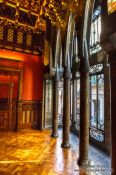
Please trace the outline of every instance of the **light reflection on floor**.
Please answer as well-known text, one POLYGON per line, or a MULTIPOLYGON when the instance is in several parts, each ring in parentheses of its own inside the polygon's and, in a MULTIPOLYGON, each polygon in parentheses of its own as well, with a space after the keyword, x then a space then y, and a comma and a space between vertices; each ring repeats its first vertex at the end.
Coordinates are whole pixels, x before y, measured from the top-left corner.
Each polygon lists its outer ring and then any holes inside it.
POLYGON ((45 130, 47 131, 34 131, 29 131, 14 133, 0 133, 0 175, 81 175, 85 174, 81 171, 79 173, 79 168, 77 164, 77 158, 75 154, 70 150, 72 149, 62 149, 61 146, 61 139, 59 138, 57 139, 51 138, 51 131, 45 130))
MULTIPOLYGON (((98 149, 90 144, 89 149, 89 155, 90 161, 91 159, 94 164, 94 170, 96 170, 96 172, 95 174, 98 175, 111 175, 111 160, 110 156, 106 154, 102 151, 99 149, 98 149), (98 172, 97 173, 97 169, 99 171, 101 168, 101 172, 98 172)), ((78 159, 79 151, 79 137, 71 132, 70 135, 70 140, 71 148, 75 155, 77 155, 77 159, 78 159)), ((62 140, 62 130, 60 127, 59 132, 59 136, 62 140)))
MULTIPOLYGON (((50 137, 51 133, 52 132, 47 130, 45 131, 28 131, 17 133, 0 133, 0 175, 110 175, 110 167, 106 173, 106 171, 100 172, 96 171, 94 174, 95 167, 92 169, 88 169, 88 172, 83 170, 79 170, 79 168, 77 164, 78 155, 79 151, 79 141, 77 137, 73 134, 70 135, 70 139, 71 147, 70 149, 63 149, 61 148, 62 136, 62 132, 60 128, 59 133, 59 137, 58 139, 54 139, 50 137), (89 171, 92 170, 92 172, 89 171)), ((110 159, 108 156, 92 147, 90 147, 90 157, 94 162, 98 169, 100 169, 100 167, 98 168, 98 165, 105 166, 103 170, 105 170, 105 169, 107 165, 107 169, 110 165, 110 159)))

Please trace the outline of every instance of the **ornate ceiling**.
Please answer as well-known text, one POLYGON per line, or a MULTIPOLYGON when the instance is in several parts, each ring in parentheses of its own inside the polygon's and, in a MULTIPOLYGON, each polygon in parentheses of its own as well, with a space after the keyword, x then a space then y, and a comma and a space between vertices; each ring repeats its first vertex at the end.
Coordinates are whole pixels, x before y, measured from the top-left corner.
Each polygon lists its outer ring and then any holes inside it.
POLYGON ((81 14, 82 10, 82 0, 0 0, 0 47, 6 47, 6 45, 11 46, 7 48, 9 49, 10 48, 16 50, 16 49, 22 51, 22 50, 28 52, 30 49, 34 54, 34 51, 39 52, 43 51, 44 45, 44 40, 46 29, 48 25, 48 21, 51 21, 52 24, 57 26, 64 30, 66 29, 67 24, 70 11, 71 11, 78 16, 81 14), (17 45, 18 49, 16 47, 17 45))
POLYGON ((69 12, 72 11, 75 13, 77 10, 78 9, 79 11, 79 0, 49 0, 49 4, 48 2, 43 8, 44 12, 44 15, 48 17, 51 21, 51 23, 56 24, 62 28, 65 28, 68 20, 69 12))
POLYGON ((50 19, 51 23, 53 23, 59 25, 60 27, 65 28, 68 20, 69 11, 78 12, 80 11, 80 6, 79 0, 0 0, 0 18, 3 23, 8 24, 14 25, 15 23, 15 26, 20 26, 24 28, 27 28, 31 29, 36 32, 37 31, 45 31, 46 29, 46 19, 50 19))
POLYGON ((35 33, 38 29, 39 30, 45 31, 45 27, 46 25, 44 20, 40 18, 41 11, 43 4, 43 0, 0 0, 0 18, 3 23, 5 23, 5 25, 9 24, 10 25, 14 25, 26 29, 32 29, 35 33))

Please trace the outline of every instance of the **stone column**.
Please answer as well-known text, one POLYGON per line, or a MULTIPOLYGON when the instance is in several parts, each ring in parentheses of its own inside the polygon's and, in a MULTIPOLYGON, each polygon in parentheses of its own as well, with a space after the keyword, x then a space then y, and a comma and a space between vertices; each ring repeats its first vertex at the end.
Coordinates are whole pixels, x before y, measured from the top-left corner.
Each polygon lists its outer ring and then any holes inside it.
POLYGON ((71 74, 69 69, 68 71, 68 67, 64 67, 64 98, 63 113, 63 136, 62 145, 60 145, 64 148, 69 148, 70 146, 69 141, 70 125, 70 84, 71 74))
POLYGON ((115 59, 116 54, 115 54, 111 56, 113 56, 114 56, 114 59, 112 59, 113 57, 111 57, 110 62, 109 60, 110 64, 110 70, 111 86, 111 161, 112 175, 116 175, 116 57, 115 59))
POLYGON ((45 117, 44 119, 45 112, 44 114, 45 110, 45 92, 46 94, 45 90, 46 84, 46 80, 43 80, 43 92, 42 105, 42 122, 41 129, 42 131, 45 127, 45 117))
POLYGON ((108 65, 107 60, 105 60, 104 67, 104 117, 105 115, 104 122, 104 126, 105 142, 105 147, 106 151, 110 154, 111 144, 111 104, 110 100, 111 102, 111 98, 110 95, 111 97, 110 91, 111 93, 110 88, 111 88, 110 85, 110 66, 108 65))
POLYGON ((89 80, 89 72, 80 72, 80 133, 79 137, 80 141, 79 146, 79 157, 78 164, 83 167, 89 166, 88 165, 89 161, 88 160, 89 142, 89 112, 90 102, 89 100, 90 96, 89 89, 90 91, 89 80))
POLYGON ((73 79, 73 88, 72 101, 72 126, 75 126, 76 119, 76 115, 77 101, 77 94, 76 90, 77 92, 76 86, 77 88, 77 84, 76 79, 73 79))
POLYGON ((56 77, 54 78, 53 87, 53 111, 52 126, 52 132, 51 137, 57 138, 58 136, 58 72, 56 72, 56 77))

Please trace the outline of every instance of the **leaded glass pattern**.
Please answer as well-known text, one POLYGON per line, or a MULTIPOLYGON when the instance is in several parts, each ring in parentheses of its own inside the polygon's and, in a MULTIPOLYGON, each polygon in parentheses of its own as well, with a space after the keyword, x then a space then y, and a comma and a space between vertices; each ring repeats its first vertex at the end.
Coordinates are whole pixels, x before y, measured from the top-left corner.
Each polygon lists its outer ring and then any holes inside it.
POLYGON ((24 43, 23 42, 23 32, 19 31, 18 32, 17 39, 17 43, 20 44, 24 43))
POLYGON ((27 35, 26 45, 30 46, 32 43, 32 35, 28 34, 27 35))
POLYGON ((91 76, 90 81, 90 90, 91 94, 90 95, 91 108, 90 115, 90 136, 99 141, 102 142, 104 141, 104 133, 103 135, 104 131, 104 75, 102 72, 101 74, 93 75, 91 76))
POLYGON ((90 70, 90 74, 94 74, 99 73, 103 71, 103 64, 96 64, 98 65, 91 66, 90 70))
POLYGON ((101 28, 101 9, 99 6, 95 11, 92 18, 91 30, 90 41, 90 53, 91 55, 100 51, 101 49, 100 42, 101 28))
MULTIPOLYGON (((104 142, 104 79, 103 68, 103 64, 99 64, 92 66, 90 69, 90 138, 94 139, 95 140, 100 142, 104 142)), ((76 83, 76 91, 76 107, 77 105, 76 112, 76 117, 74 122, 74 120, 70 121, 72 122, 72 128, 78 132, 79 132, 80 124, 80 75, 77 71, 76 78, 77 76, 76 83)))
POLYGON ((0 26, 0 40, 3 40, 3 26, 0 26))
POLYGON ((12 29, 8 29, 7 40, 7 41, 12 42, 13 42, 14 30, 12 29))

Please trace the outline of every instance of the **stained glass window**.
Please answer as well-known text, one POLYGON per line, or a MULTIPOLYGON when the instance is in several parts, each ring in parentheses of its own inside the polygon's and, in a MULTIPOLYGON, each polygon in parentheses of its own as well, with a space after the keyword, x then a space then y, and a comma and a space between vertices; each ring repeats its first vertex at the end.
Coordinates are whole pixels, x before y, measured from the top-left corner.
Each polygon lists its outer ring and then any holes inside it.
POLYGON ((92 18, 91 32, 90 39, 90 53, 91 55, 95 53, 100 51, 101 50, 100 41, 101 27, 101 9, 99 6, 95 11, 92 18))
MULTIPOLYGON (((90 78, 90 101, 91 103, 90 108, 91 106, 90 115, 90 136, 95 139, 101 142, 105 141, 104 140, 104 74, 102 72, 96 73, 98 74, 92 74, 90 78)), ((102 66, 101 66, 102 68, 104 67, 102 66)), ((92 72, 94 72, 93 70, 92 72)), ((97 68, 97 65, 96 66, 97 68)))

